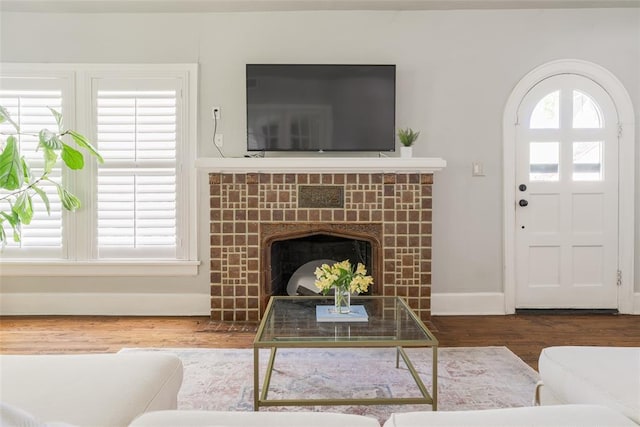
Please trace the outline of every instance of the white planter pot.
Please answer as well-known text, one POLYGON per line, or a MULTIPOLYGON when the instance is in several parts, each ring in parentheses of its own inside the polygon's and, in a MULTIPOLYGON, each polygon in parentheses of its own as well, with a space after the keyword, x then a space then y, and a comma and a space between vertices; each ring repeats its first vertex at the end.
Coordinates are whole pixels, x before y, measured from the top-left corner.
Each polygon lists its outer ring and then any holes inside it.
POLYGON ((401 158, 411 158, 412 156, 413 147, 411 146, 403 146, 400 148, 400 152, 401 158))

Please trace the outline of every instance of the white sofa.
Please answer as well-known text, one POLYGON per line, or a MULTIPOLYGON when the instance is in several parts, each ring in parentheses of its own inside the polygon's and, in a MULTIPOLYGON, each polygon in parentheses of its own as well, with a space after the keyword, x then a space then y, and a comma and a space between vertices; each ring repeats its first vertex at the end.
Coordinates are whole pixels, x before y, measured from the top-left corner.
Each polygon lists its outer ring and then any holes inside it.
MULTIPOLYGON (((0 356, 0 426, 43 427, 42 420, 47 421, 47 426, 61 425, 54 422, 77 426, 186 427, 224 426, 234 427, 319 427, 328 425, 342 427, 380 427, 377 420, 363 416, 316 412, 233 412, 176 410, 178 393, 182 380, 182 364, 177 357, 165 354, 146 352, 72 356, 0 356)), ((584 347, 552 347, 542 350, 539 365, 542 381, 537 390, 536 399, 545 406, 484 410, 393 413, 383 427, 463 426, 579 426, 584 427, 607 426, 637 426, 640 420, 640 348, 584 347)))
POLYGON ((238 412, 189 410, 191 411, 162 411, 145 413, 133 422, 130 427, 209 427, 213 426, 236 427, 370 427, 381 427, 376 419, 364 416, 323 412, 238 412))
MULTIPOLYGON (((637 427, 637 425, 621 414, 605 406, 595 405, 562 405, 558 406, 511 408, 488 410, 421 412, 395 413, 384 423, 384 427, 466 427, 470 426, 489 427, 501 426, 518 427, 538 427, 542 426, 565 427, 637 427)), ((162 411, 145 413, 133 422, 130 427, 285 427, 381 427, 377 420, 363 416, 316 412, 231 412, 179 410, 177 411, 162 411)))
POLYGON ((637 425, 621 414, 605 406, 595 405, 560 405, 556 406, 543 406, 463 411, 453 411, 393 413, 383 427, 462 427, 466 426, 485 427, 505 426, 514 427, 538 427, 542 426, 567 427, 621 427, 625 426, 637 427, 637 425))
POLYGON ((182 383, 183 369, 180 359, 176 356, 151 352, 133 353, 70 355, 0 355, 0 399, 3 403, 0 412, 3 422, 9 425, 30 425, 25 416, 23 424, 17 423, 21 411, 40 422, 56 422, 80 426, 121 427, 128 426, 136 417, 147 411, 168 410, 177 408, 177 394, 182 383))
POLYGON ((543 405, 572 404, 595 404, 604 405, 624 415, 640 425, 640 347, 557 346, 543 349, 539 358, 539 372, 541 381, 538 385, 536 395, 536 403, 543 405))

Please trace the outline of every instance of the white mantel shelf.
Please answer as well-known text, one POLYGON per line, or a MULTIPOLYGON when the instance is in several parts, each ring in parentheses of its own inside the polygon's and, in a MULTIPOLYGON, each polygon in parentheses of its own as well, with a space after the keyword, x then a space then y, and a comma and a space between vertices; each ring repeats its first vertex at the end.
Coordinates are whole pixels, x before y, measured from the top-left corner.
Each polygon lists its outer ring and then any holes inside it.
POLYGON ((440 158, 421 158, 377 157, 354 158, 342 157, 321 158, 313 157, 275 157, 271 158, 201 158, 196 160, 195 164, 198 169, 211 173, 341 173, 431 173, 441 170, 446 167, 446 161, 440 158))

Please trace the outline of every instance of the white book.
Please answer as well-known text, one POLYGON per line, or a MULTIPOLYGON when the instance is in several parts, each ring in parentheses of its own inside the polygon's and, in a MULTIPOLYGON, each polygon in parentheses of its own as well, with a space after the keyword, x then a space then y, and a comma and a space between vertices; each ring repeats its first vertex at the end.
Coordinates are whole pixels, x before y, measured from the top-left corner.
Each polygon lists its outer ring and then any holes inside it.
POLYGON ((318 305, 316 308, 316 316, 317 322, 368 322, 368 315, 363 305, 354 305, 350 306, 350 313, 336 313, 334 305, 318 305))

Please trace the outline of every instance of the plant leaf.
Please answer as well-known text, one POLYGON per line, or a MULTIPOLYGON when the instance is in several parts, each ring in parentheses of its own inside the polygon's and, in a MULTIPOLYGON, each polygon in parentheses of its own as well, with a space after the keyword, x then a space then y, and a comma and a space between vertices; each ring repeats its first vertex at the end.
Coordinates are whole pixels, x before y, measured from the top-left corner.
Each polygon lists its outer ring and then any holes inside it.
POLYGON ((17 215, 20 220, 20 222, 26 225, 30 224, 33 217, 33 205, 31 197, 25 190, 17 198, 15 203, 12 208, 12 211, 17 215))
POLYGON ((78 146, 87 149, 91 154, 95 156, 100 163, 104 163, 104 159, 102 157, 95 148, 84 136, 80 134, 75 131, 70 130, 66 132, 72 136, 72 137, 78 146))
POLYGON ((61 133, 62 133, 62 114, 50 107, 48 107, 48 108, 54 117, 58 126, 58 132, 61 133))
POLYGON ((62 149, 62 141, 58 137, 56 133, 52 132, 47 129, 42 129, 39 133, 39 141, 41 146, 50 148, 56 150, 62 149))
POLYGON ((48 216, 49 215, 51 214, 50 209, 50 202, 48 197, 45 191, 35 185, 34 184, 31 188, 38 194, 44 203, 47 211, 48 216))
POLYGON ((62 204, 65 209, 70 211, 74 211, 81 207, 81 203, 79 199, 74 195, 60 185, 56 183, 58 194, 62 204))
MULTIPOLYGON (((0 210, 0 215, 6 219, 12 227, 13 233, 13 239, 16 243, 21 241, 21 225, 20 220, 16 213, 12 210, 10 215, 0 210)), ((6 244, 4 241, 2 245, 6 244)), ((13 210, 13 205, 12 208, 13 210)), ((6 240, 6 235, 5 238, 6 240)))
POLYGON ((24 181, 28 184, 32 182, 33 176, 31 172, 31 170, 24 156, 22 158, 21 156, 21 160, 23 171, 24 181))
POLYGON ((43 151, 43 155, 45 163, 44 168, 44 173, 45 175, 51 172, 56 163, 58 158, 58 154, 52 149, 48 147, 44 146, 43 151))
POLYGON ((3 250, 6 246, 7 242, 6 241, 6 237, 7 239, 6 233, 4 229, 4 225, 3 224, 4 220, 0 219, 0 241, 1 245, 0 250, 3 250))
POLYGON ((81 152, 78 151, 68 145, 63 143, 61 156, 66 166, 73 170, 78 170, 84 168, 84 158, 81 152))
POLYGON ((19 220, 20 219, 16 216, 7 214, 6 212, 2 211, 0 211, 0 216, 1 216, 13 227, 16 225, 19 220))
POLYGON ((398 136, 401 143, 405 146, 411 146, 417 139, 420 133, 419 131, 417 132, 413 131, 410 127, 405 129, 399 129, 398 132, 398 136))
POLYGON ((19 126, 12 120, 10 115, 9 113, 4 107, 0 106, 0 123, 7 121, 12 124, 12 125, 19 134, 20 131, 19 126))
POLYGON ((22 160, 20 157, 17 142, 14 136, 8 136, 5 147, 3 151, 0 155, 0 188, 8 190, 15 190, 21 187, 24 182, 24 173, 22 169, 22 160))

